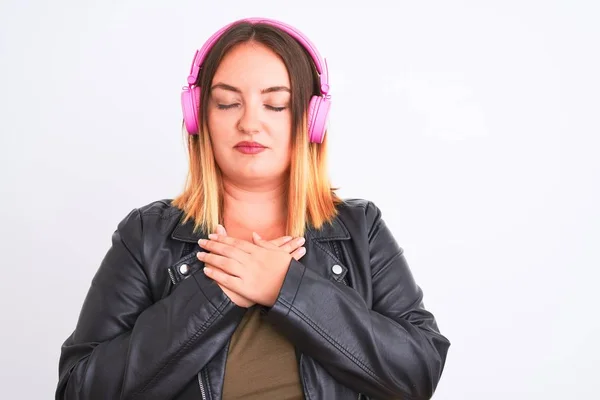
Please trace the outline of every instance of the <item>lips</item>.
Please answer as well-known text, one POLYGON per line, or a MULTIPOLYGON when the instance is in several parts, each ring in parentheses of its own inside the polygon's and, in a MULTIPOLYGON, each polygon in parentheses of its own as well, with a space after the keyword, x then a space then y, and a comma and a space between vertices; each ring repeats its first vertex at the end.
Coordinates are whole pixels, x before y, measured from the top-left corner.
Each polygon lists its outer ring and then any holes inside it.
POLYGON ((242 141, 237 144, 234 148, 238 151, 243 154, 257 154, 263 152, 266 148, 265 146, 257 142, 242 141))
POLYGON ((248 148, 265 148, 265 146, 260 143, 256 142, 243 141, 238 143, 234 146, 237 148, 239 147, 248 148))

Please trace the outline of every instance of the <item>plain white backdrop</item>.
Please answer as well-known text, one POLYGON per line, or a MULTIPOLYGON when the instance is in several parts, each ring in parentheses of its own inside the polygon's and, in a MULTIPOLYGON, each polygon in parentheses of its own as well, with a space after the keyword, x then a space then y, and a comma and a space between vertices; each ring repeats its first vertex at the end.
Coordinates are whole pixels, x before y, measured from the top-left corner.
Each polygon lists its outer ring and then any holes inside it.
POLYGON ((60 346, 74 328, 82 302, 118 222, 133 208, 177 194, 183 186, 187 162, 181 131, 180 91, 186 79, 194 52, 219 27, 241 17, 262 16, 290 22, 310 37, 329 62, 333 101, 330 127, 332 180, 343 196, 373 199, 394 232, 425 295, 426 306, 436 315, 441 331, 453 342, 435 400, 556 399, 593 399, 600 364, 598 296, 600 229, 600 51, 600 7, 594 1, 371 1, 367 2, 181 1, 43 1, 3 0, 0 6, 1 247, 2 251, 0 350, 3 399, 51 399, 54 395, 60 346))

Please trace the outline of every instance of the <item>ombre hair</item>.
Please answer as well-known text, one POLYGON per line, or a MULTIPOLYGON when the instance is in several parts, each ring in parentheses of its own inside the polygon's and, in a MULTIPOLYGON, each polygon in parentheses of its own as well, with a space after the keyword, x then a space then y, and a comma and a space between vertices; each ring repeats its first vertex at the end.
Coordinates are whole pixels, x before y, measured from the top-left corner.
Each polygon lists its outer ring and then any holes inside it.
POLYGON ((280 57, 286 66, 290 78, 292 123, 291 160, 289 171, 289 184, 287 190, 287 216, 286 235, 303 237, 308 226, 318 229, 333 220, 337 214, 337 205, 343 202, 331 186, 327 165, 327 132, 322 143, 310 143, 307 130, 307 114, 310 97, 320 94, 318 73, 309 54, 296 40, 282 30, 267 24, 259 23, 240 22, 232 26, 217 40, 205 59, 196 84, 202 88, 202 95, 200 100, 199 131, 198 135, 190 135, 183 129, 187 142, 189 168, 183 192, 173 199, 172 205, 184 211, 183 223, 194 220, 194 231, 215 232, 218 223, 222 223, 223 213, 223 187, 221 170, 215 160, 208 128, 207 115, 211 84, 216 71, 225 55, 236 45, 248 42, 256 42, 268 47, 280 57))

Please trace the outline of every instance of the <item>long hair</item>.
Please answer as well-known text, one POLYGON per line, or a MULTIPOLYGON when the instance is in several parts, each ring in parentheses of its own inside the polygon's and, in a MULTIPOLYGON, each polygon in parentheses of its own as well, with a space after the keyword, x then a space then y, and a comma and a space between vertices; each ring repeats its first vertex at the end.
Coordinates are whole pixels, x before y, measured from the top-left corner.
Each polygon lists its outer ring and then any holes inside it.
POLYGON ((183 192, 173 199, 172 204, 185 212, 183 222, 193 219, 195 231, 203 230, 208 233, 216 231, 216 225, 222 222, 223 210, 223 186, 221 172, 215 160, 208 129, 207 111, 210 95, 209 91, 216 71, 220 63, 229 50, 239 44, 253 41, 266 46, 276 53, 284 62, 290 78, 292 123, 291 158, 289 172, 289 185, 287 189, 287 217, 286 234, 292 236, 304 236, 308 224, 317 229, 333 220, 337 214, 337 205, 343 202, 331 186, 327 165, 327 133, 322 143, 309 143, 307 128, 308 120, 307 114, 310 97, 320 94, 318 73, 310 55, 295 39, 285 32, 268 24, 260 23, 252 23, 245 21, 232 25, 217 41, 207 55, 196 84, 203 89, 199 107, 199 135, 190 135, 183 129, 187 142, 189 168, 183 192))

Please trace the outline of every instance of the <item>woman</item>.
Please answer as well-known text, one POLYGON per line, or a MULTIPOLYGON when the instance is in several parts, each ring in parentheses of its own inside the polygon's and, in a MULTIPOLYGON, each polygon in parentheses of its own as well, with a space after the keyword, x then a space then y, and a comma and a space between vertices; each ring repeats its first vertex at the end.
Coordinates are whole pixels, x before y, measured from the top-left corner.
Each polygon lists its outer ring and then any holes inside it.
POLYGON ((413 279, 402 252, 372 201, 338 198, 329 183, 326 167, 326 122, 330 102, 327 67, 312 43, 294 28, 274 20, 248 19, 234 22, 213 35, 196 55, 182 97, 185 129, 188 135, 190 168, 185 191, 174 199, 154 202, 134 210, 119 223, 110 248, 93 280, 74 332, 62 346, 56 399, 353 399, 430 398, 440 378, 450 342, 439 333, 434 317, 422 305, 422 292, 413 279))

